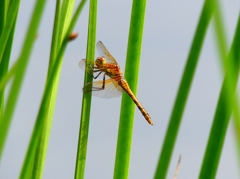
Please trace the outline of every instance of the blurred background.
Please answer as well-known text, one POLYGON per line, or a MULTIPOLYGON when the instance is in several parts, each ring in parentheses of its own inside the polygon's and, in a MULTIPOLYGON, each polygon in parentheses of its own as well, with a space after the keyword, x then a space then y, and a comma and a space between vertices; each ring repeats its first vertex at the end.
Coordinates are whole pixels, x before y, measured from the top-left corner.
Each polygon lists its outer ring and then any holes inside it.
MULTIPOLYGON (((145 120, 136 107, 135 115, 129 178, 135 178, 142 179, 153 178, 170 116, 171 112, 182 74, 204 1, 195 1, 187 0, 177 1, 172 0, 168 1, 148 1, 146 10, 144 35, 142 45, 141 61, 137 97, 142 104, 152 117, 154 126, 150 126, 145 120)), ((199 174, 222 82, 223 75, 214 33, 213 23, 211 22, 206 37, 189 97, 187 103, 168 174, 169 179, 173 178, 174 173, 180 153, 182 158, 178 179, 197 178, 199 174)), ((74 31, 80 33, 77 39, 69 43, 64 59, 51 134, 43 178, 60 178, 65 179, 74 177, 75 165, 79 130, 84 72, 78 66, 78 62, 85 57, 86 51, 89 1, 84 8, 74 31)), ((18 178, 42 97, 48 65, 55 8, 55 1, 48 1, 35 44, 14 117, 0 166, 0 178, 18 178)), ((95 178, 104 179, 113 177, 121 98, 105 99, 93 97, 85 175, 86 179, 95 178)), ((118 62, 124 72, 131 8, 131 0, 115 1, 99 0, 98 5, 97 40, 101 40, 118 62)), ((230 122, 217 175, 217 179, 234 179, 240 177, 239 166, 233 128, 230 122)), ((19 12, 11 59, 11 65, 19 55, 34 5, 33 1, 22 0, 19 12)), ((220 0, 224 18, 229 47, 232 40, 240 8, 240 2, 236 0, 220 0)))

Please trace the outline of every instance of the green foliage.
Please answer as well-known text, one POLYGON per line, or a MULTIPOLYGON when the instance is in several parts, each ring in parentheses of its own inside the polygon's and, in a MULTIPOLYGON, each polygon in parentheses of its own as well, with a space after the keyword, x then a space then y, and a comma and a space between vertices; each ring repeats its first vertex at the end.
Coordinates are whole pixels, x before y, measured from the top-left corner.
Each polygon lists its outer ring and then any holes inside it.
MULTIPOLYGON (((214 118, 199 176, 199 178, 215 178, 231 114, 234 113, 234 124, 236 131, 236 140, 238 145, 239 159, 240 157, 240 116, 237 92, 235 92, 238 79, 240 54, 240 16, 236 27, 235 34, 230 51, 227 53, 226 40, 222 15, 217 1, 213 0, 205 0, 186 63, 171 115, 156 170, 154 178, 166 178, 171 158, 174 148, 185 107, 193 79, 198 60, 210 21, 214 17, 215 32, 223 71, 225 75, 214 118)), ((55 18, 53 26, 52 43, 49 61, 49 67, 42 99, 22 168, 19 178, 23 179, 28 178, 42 178, 52 121, 56 100, 63 56, 71 34, 81 12, 87 0, 82 0, 79 4, 74 15, 72 16, 74 4, 75 0, 56 0, 55 18)), ((20 54, 16 62, 8 69, 12 46, 20 1, 7 0, 5 1, 0 1, 0 159, 1 161, 2 155, 11 123, 12 118, 29 61, 30 54, 31 54, 40 22, 42 18, 46 1, 44 0, 37 0, 35 5, 20 54), (5 89, 10 80, 13 80, 9 90, 9 96, 5 98, 6 93, 5 89)), ((125 71, 125 77, 135 95, 137 89, 142 40, 146 4, 146 0, 133 0, 128 42, 128 46, 125 71)), ((119 127, 115 162, 114 175, 115 179, 121 178, 122 179, 128 178, 133 128, 135 105, 130 97, 124 92, 122 99, 119 127)), ((83 94, 81 119, 77 154, 76 159, 75 178, 79 179, 83 179, 85 170, 90 117, 91 111, 91 93, 83 94)), ((97 0, 90 0, 87 48, 86 57, 89 60, 94 60, 97 28, 97 0)), ((92 76, 86 72, 84 82, 85 84, 92 81, 92 76)))
MULTIPOLYGON (((12 6, 8 6, 7 1, 1 6, 2 10, 1 11, 3 16, 2 18, 3 20, 1 26, 0 50, 0 66, 1 70, 0 75, 0 80, 5 79, 5 76, 7 76, 8 66, 11 50, 12 44, 15 25, 18 10, 20 1, 19 0, 14 3, 11 1, 12 6), (5 17, 8 12, 9 16, 5 17)), ((4 84, 2 84, 2 88, 0 88, 0 160, 2 155, 3 150, 10 124, 11 124, 11 116, 13 115, 14 107, 16 103, 19 90, 21 83, 23 73, 19 69, 18 71, 19 74, 15 70, 15 75, 19 75, 19 77, 20 78, 15 77, 10 93, 9 97, 7 101, 6 106, 4 106, 4 84), (5 111, 2 110, 5 108, 5 111)), ((28 54, 25 49, 23 49, 25 53, 22 53, 22 56, 26 57, 26 61, 27 60, 27 56, 28 54)), ((23 63, 20 67, 24 68, 24 63, 23 63)), ((18 60, 21 61, 21 59, 18 60)))
MULTIPOLYGON (((58 33, 57 38, 61 39, 53 39, 59 42, 62 41, 60 46, 54 48, 54 44, 59 45, 58 43, 53 43, 52 49, 55 49, 53 53, 57 53, 55 55, 51 55, 52 58, 50 63, 53 63, 53 66, 50 65, 49 70, 48 78, 47 78, 45 90, 43 96, 42 102, 40 107, 37 119, 27 153, 22 170, 21 177, 19 178, 26 178, 30 176, 29 171, 31 174, 32 160, 35 162, 33 175, 37 178, 41 178, 43 167, 44 162, 46 154, 46 149, 48 141, 50 126, 51 124, 52 114, 55 102, 59 77, 60 73, 61 64, 63 55, 69 40, 70 33, 71 33, 86 1, 82 1, 79 5, 70 23, 69 15, 71 18, 71 13, 69 13, 69 8, 67 8, 66 1, 62 7, 60 15, 64 17, 69 20, 61 22, 61 23, 56 21, 64 19, 59 18, 55 18, 55 25, 61 24, 61 28, 58 26, 61 30, 54 28, 58 33), (38 163, 33 159, 39 158, 38 163), (39 154, 39 147, 40 147, 41 151, 39 154), (69 24, 66 27, 66 23, 69 24), (38 150, 36 149, 38 145, 38 150)), ((57 2, 56 11, 58 15, 59 9, 60 2, 57 2)), ((72 11, 72 2, 68 2, 70 3, 70 12, 72 11)))
MULTIPOLYGON (((125 77, 128 82, 130 87, 135 95, 136 94, 137 88, 138 77, 140 60, 141 48, 142 40, 144 25, 144 21, 146 5, 146 0, 142 0, 138 1, 137 0, 133 0, 131 17, 129 33, 127 54, 125 72, 125 77)), ((133 129, 134 113, 135 105, 130 97, 125 93, 123 93, 122 101, 121 106, 120 118, 118 136, 114 173, 114 179, 120 179, 128 178, 129 164, 130 160, 132 135, 133 129)))
MULTIPOLYGON (((220 159, 226 133, 230 118, 234 107, 234 110, 236 121, 239 121, 239 109, 235 106, 237 106, 237 99, 235 93, 237 83, 238 79, 240 56, 239 47, 240 43, 239 39, 240 35, 240 18, 236 27, 235 34, 231 48, 229 53, 227 57, 226 43, 224 31, 220 11, 218 4, 216 4, 215 23, 215 28, 217 36, 218 44, 224 70, 225 70, 225 75, 215 114, 207 146, 199 178, 203 179, 208 178, 216 178, 217 169, 220 159)), ((237 140, 239 144, 240 139, 238 134, 237 140)), ((238 128, 237 123, 235 123, 238 128)))
MULTIPOLYGON (((84 171, 86 162, 87 146, 88 139, 89 125, 90 116, 91 100, 91 93, 83 93, 82 106, 82 111, 81 116, 80 127, 78 143, 78 148, 76 161, 75 176, 76 179, 83 179, 84 177, 84 171)), ((90 0, 89 13, 88 35, 86 59, 94 61, 95 51, 96 37, 97 17, 97 0, 90 0)), ((92 75, 87 73, 85 73, 84 84, 85 84, 92 81, 92 75)))
POLYGON ((185 106, 190 89, 193 78, 198 60, 204 40, 208 26, 214 10, 214 6, 212 6, 212 0, 206 0, 204 5, 202 11, 197 27, 190 51, 188 57, 183 74, 176 98, 171 115, 170 120, 163 145, 155 176, 155 178, 162 179, 166 178, 167 173, 170 161, 174 146, 177 136, 185 106))

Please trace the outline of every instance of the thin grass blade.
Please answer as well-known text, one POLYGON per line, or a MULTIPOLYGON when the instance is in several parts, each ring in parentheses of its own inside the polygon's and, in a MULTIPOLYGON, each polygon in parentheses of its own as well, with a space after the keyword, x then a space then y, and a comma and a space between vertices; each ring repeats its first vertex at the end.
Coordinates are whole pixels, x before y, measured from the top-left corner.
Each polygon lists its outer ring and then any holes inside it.
MULTIPOLYGON (((78 143, 78 147, 76 159, 75 174, 75 179, 83 179, 84 177, 85 168, 87 151, 88 136, 89 130, 90 113, 91 107, 91 92, 87 93, 83 93, 81 115, 80 127, 78 143)), ((94 61, 95 51, 96 38, 97 20, 97 5, 98 1, 96 0, 90 0, 89 13, 88 35, 87 46, 86 59, 94 61)), ((92 75, 86 72, 85 74, 84 81, 84 85, 92 81, 92 75)))
POLYGON ((50 93, 53 89, 54 82, 56 79, 56 74, 61 65, 61 59, 63 55, 67 45, 69 41, 69 36, 72 31, 83 8, 85 4, 86 0, 82 0, 84 1, 81 1, 73 17, 66 34, 63 40, 62 44, 58 53, 54 64, 52 68, 52 71, 49 76, 48 81, 45 88, 43 97, 38 115, 37 121, 36 121, 31 139, 26 156, 24 162, 21 172, 21 173, 19 178, 24 179, 29 177, 29 172, 32 168, 31 167, 33 162, 34 156, 36 152, 36 148, 38 144, 40 136, 41 136, 42 130, 44 123, 44 111, 48 110, 48 105, 51 99, 50 100, 51 93, 50 93))
MULTIPOLYGON (((45 104, 45 111, 41 111, 45 115, 41 115, 42 118, 43 116, 44 123, 38 145, 35 155, 34 162, 33 173, 32 177, 35 178, 42 178, 42 174, 43 172, 46 155, 48 144, 51 127, 54 110, 55 106, 58 89, 59 80, 60 78, 61 66, 60 64, 58 71, 54 72, 56 77, 54 81, 53 82, 53 87, 52 91, 48 91, 47 93, 51 93, 49 97, 50 99, 48 104, 45 104)), ((72 12, 74 5, 75 0, 64 0, 62 3, 61 11, 59 21, 53 24, 58 26, 57 27, 53 29, 57 29, 59 34, 57 35, 58 39, 57 38, 58 43, 54 43, 57 47, 53 47, 53 45, 51 50, 55 51, 55 48, 58 52, 59 50, 63 40, 64 36, 66 36, 66 32, 72 17, 72 12)), ((50 59, 50 63, 48 64, 54 64, 55 59, 50 59)), ((51 70, 49 70, 48 77, 50 76, 51 70)), ((58 4, 61 2, 57 2, 57 7, 58 9, 58 4)), ((57 9, 56 13, 60 10, 57 9)), ((61 63, 62 65, 62 57, 61 59, 61 63)), ((57 33, 57 32, 53 32, 53 33, 57 33)), ((39 120, 41 119, 36 119, 39 120)))
MULTIPOLYGON (((239 39, 240 37, 240 18, 238 21, 237 27, 231 48, 227 58, 226 49, 225 43, 226 45, 225 35, 223 30, 223 26, 222 22, 221 13, 219 9, 218 4, 216 4, 215 25, 218 43, 219 45, 219 51, 221 55, 222 62, 224 65, 225 75, 215 114, 205 153, 201 169, 199 177, 200 179, 211 178, 215 178, 216 176, 218 166, 226 133, 233 107, 237 105, 237 101, 235 91, 238 79, 239 72, 240 58, 240 53, 239 49, 240 43, 239 39)), ((236 112, 238 113, 238 108, 236 112)))
MULTIPOLYGON (((236 74, 234 74, 234 70, 236 63, 230 63, 235 59, 230 59, 234 57, 237 62, 239 58, 237 58, 240 53, 239 50, 238 46, 235 44, 233 44, 237 42, 233 42, 232 48, 228 56, 229 57, 227 57, 226 36, 224 30, 225 25, 223 23, 223 19, 222 14, 220 10, 222 8, 218 5, 220 5, 220 1, 219 3, 216 3, 217 9, 216 7, 215 20, 215 28, 219 49, 219 53, 220 53, 223 70, 225 72, 227 87, 227 92, 228 104, 234 104, 233 105, 234 127, 236 134, 236 140, 238 148, 238 160, 240 163, 240 111, 238 99, 238 92, 237 90, 235 94, 231 91, 235 91, 236 86, 235 85, 236 82, 232 81, 236 78, 236 74)), ((237 25, 235 35, 235 36, 239 33, 236 31, 240 30, 239 26, 237 25)), ((239 14, 238 24, 240 23, 240 16, 239 14)), ((238 37, 234 38, 238 40, 238 37)), ((231 107, 231 105, 226 106, 231 107)), ((232 110, 231 108, 228 110, 232 110)))
MULTIPOLYGON (((10 57, 12 47, 12 43, 15 29, 16 19, 17 16, 15 16, 15 20, 14 20, 12 28, 5 27, 6 30, 7 28, 10 32, 9 37, 7 41, 6 47, 5 47, 4 51, 0 64, 0 81, 2 81, 4 77, 7 73, 8 72, 8 68, 10 57)), ((9 7, 8 4, 10 2, 6 1, 0 1, 0 37, 1 37, 4 27, 6 23, 7 17, 7 12, 9 7)), ((2 91, 0 88, 0 116, 2 116, 4 107, 5 95, 4 89, 2 87, 2 91)))
MULTIPOLYGON (((125 78, 128 82, 130 87, 134 94, 136 94, 137 88, 140 59, 142 40, 144 25, 144 21, 146 5, 146 0, 133 0, 132 8, 130 25, 128 43, 125 72, 125 78)), ((123 179, 128 178, 129 165, 131 148, 132 134, 133 130, 134 114, 135 105, 130 97, 125 93, 123 93, 122 101, 121 105, 120 120, 119 125, 117 146, 116 153, 114 173, 114 179, 123 179)))
MULTIPOLYGON (((30 23, 29 29, 28 29, 24 44, 19 59, 20 62, 18 68, 17 72, 12 84, 9 95, 6 105, 6 107, 2 116, 0 116, 0 159, 2 154, 2 153, 11 121, 11 120, 17 100, 24 76, 28 62, 29 58, 33 45, 35 39, 36 31, 38 27, 40 20, 45 1, 39 1, 35 4, 39 6, 35 9, 35 10, 30 23)), ((12 3, 9 10, 9 15, 11 11, 11 15, 8 16, 10 17, 9 24, 11 28, 13 24, 18 10, 19 5, 19 1, 11 1, 12 3)), ((6 43, 4 38, 3 40, 2 37, 4 33, 4 30, 0 40, 0 45, 1 46, 0 50, 1 58, 2 56, 6 45, 2 44, 1 43, 6 43)), ((9 31, 5 33, 8 38, 10 33, 9 29, 5 31, 9 31)))
POLYGON ((173 108, 170 119, 169 123, 162 148, 155 175, 154 179, 165 179, 167 174, 168 169, 171 157, 174 147, 177 136, 181 121, 185 106, 187 100, 191 85, 194 75, 198 60, 207 30, 209 24, 214 11, 214 6, 212 6, 213 0, 206 0, 204 4, 194 37, 188 57, 180 84, 178 91, 173 108))
MULTIPOLYGON (((8 13, 7 20, 3 22, 7 22, 4 24, 4 28, 3 28, 0 40, 0 64, 1 62, 8 40, 12 27, 14 27, 14 23, 15 23, 19 7, 20 1, 21 0, 18 0, 14 1, 10 1, 8 13)), ((6 4, 5 5, 6 7, 6 4)))
MULTIPOLYGON (((220 52, 222 66, 225 73, 225 77, 227 85, 226 86, 226 93, 228 100, 227 104, 233 104, 231 105, 225 105, 230 108, 229 109, 231 112, 232 110, 231 106, 233 106, 233 117, 234 115, 233 122, 236 135, 236 141, 238 149, 237 148, 238 154, 238 160, 240 165, 240 115, 238 97, 238 90, 234 93, 236 86, 235 77, 236 79, 235 64, 236 66, 239 59, 239 53, 240 55, 239 49, 236 43, 233 41, 232 48, 227 58, 227 48, 226 46, 227 42, 225 37, 226 37, 224 30, 224 27, 222 14, 218 3, 216 3, 217 9, 216 7, 215 20, 215 28, 219 49, 219 54, 220 52), (236 62, 236 63, 232 63, 233 61, 236 62), (233 59, 231 58, 235 58, 235 60, 233 59)), ((235 35, 235 40, 239 39, 238 34, 238 30, 240 30, 240 14, 239 16, 238 23, 236 28, 235 35)))
POLYGON ((0 1, 0 37, 1 35, 3 30, 6 22, 6 18, 8 9, 8 4, 9 2, 5 0, 4 1, 0 1))

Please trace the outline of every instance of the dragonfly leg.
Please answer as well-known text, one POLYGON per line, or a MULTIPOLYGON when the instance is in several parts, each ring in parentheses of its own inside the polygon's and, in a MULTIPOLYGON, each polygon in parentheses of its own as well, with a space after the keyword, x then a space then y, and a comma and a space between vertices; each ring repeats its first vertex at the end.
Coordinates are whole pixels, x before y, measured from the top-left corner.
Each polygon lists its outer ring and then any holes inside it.
POLYGON ((99 87, 95 87, 91 90, 94 91, 98 91, 106 89, 105 88, 105 75, 104 73, 102 86, 101 88, 99 87))
POLYGON ((105 88, 105 73, 103 77, 103 81, 102 90, 106 89, 105 88))
POLYGON ((96 72, 100 72, 96 75, 98 76, 94 76, 93 74, 93 78, 96 79, 97 79, 102 72, 101 70, 92 71, 95 73, 96 72))
POLYGON ((93 78, 95 79, 99 77, 99 76, 102 72, 102 71, 95 67, 92 67, 93 78), (100 72, 96 75, 98 76, 93 76, 95 75, 93 74, 97 72, 100 72))
POLYGON ((91 91, 100 91, 105 89, 105 75, 104 73, 103 80, 102 87, 91 87, 91 89, 88 89, 92 83, 92 82, 89 83, 84 86, 82 90, 83 90, 84 93, 87 93, 91 91))

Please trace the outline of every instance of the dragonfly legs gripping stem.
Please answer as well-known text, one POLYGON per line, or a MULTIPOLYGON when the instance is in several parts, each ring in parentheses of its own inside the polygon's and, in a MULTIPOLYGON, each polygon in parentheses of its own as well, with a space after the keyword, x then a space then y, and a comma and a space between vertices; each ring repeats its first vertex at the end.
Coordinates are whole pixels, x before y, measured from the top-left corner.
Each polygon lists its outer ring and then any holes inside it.
MULTIPOLYGON (((102 72, 102 71, 98 69, 96 70, 91 70, 93 71, 93 78, 96 79, 97 79, 102 72), (96 72, 100 72, 96 75, 98 76, 94 76, 94 72, 95 74, 96 72)), ((95 66, 94 68, 96 69, 95 66)))
MULTIPOLYGON (((83 93, 87 93, 91 91, 100 91, 105 89, 105 75, 104 73, 103 78, 102 82, 103 80, 102 87, 91 87, 93 88, 86 91, 82 90, 85 92, 83 93)), ((87 86, 89 85, 92 84, 91 82, 86 85, 87 86)), ((101 72, 96 76, 98 77, 102 72, 101 72)), ((94 77, 93 77, 94 79, 96 78, 94 77)))

